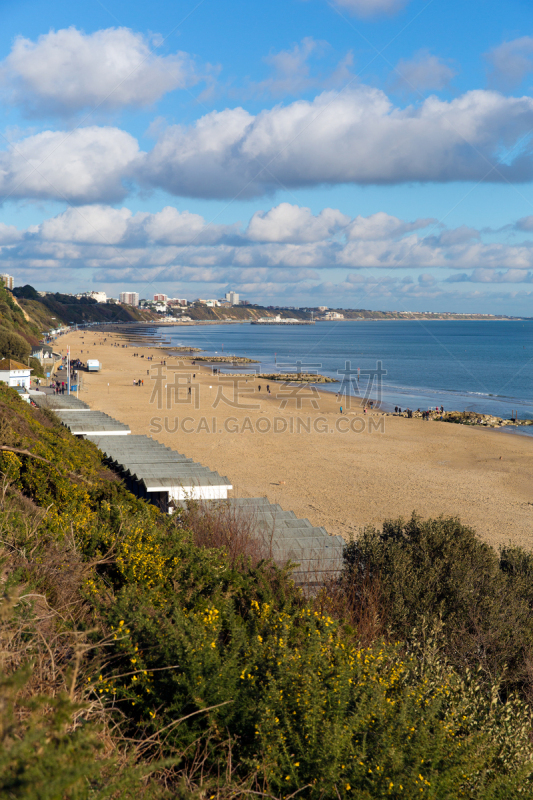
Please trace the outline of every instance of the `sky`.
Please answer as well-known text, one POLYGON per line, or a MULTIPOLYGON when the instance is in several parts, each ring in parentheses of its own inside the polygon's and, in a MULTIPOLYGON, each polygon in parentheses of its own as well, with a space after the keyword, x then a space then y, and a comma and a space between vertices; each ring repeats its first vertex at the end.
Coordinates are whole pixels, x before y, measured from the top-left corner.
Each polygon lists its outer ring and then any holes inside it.
POLYGON ((102 290, 115 297, 122 291, 136 291, 147 299, 160 292, 179 298, 221 298, 230 288, 252 303, 416 311, 449 311, 533 316, 533 9, 529 0, 275 0, 265 5, 243 0, 151 0, 88 0, 82 4, 64 0, 0 0, 2 23, 0 30, 0 270, 15 276, 15 285, 62 292, 102 290))

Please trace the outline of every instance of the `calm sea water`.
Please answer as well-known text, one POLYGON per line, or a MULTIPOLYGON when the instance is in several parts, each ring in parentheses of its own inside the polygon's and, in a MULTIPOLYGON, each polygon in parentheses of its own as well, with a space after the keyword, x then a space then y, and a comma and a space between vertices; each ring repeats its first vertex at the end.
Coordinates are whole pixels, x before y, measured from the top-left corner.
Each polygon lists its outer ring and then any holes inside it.
MULTIPOLYGON (((201 355, 235 354, 261 360, 257 371, 296 371, 296 362, 301 362, 303 371, 316 371, 342 381, 337 371, 349 362, 352 370, 373 370, 379 361, 386 372, 382 379, 382 407, 425 408, 443 405, 446 410, 471 410, 508 417, 516 410, 520 418, 533 418, 533 321, 435 321, 350 321, 317 323, 313 326, 262 327, 248 324, 229 324, 158 329, 159 333, 171 338, 172 344, 199 347, 207 351, 201 355)), ((354 375, 352 394, 365 391, 368 378, 361 378, 358 385, 354 375)), ((338 392, 336 383, 324 388, 338 392)), ((375 381, 371 397, 377 398, 375 381)))

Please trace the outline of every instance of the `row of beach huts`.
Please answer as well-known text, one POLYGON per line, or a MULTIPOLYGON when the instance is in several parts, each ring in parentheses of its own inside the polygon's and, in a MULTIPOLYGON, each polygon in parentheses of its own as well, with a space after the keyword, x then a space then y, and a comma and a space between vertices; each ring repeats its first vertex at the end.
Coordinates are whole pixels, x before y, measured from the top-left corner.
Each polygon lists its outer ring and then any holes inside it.
POLYGON ((153 504, 167 514, 191 501, 198 501, 205 509, 220 505, 246 517, 248 527, 262 549, 281 567, 290 562, 297 565, 292 573, 295 581, 311 587, 339 574, 345 543, 342 537, 328 534, 324 528, 315 526, 307 519, 297 518, 294 512, 281 509, 280 505, 271 503, 265 498, 237 498, 227 496, 233 488, 229 480, 190 458, 145 435, 132 435, 129 427, 100 411, 93 410, 85 403, 72 395, 33 394, 32 399, 40 406, 52 410, 73 435, 92 441, 102 453, 104 462, 117 473, 131 492, 153 504))

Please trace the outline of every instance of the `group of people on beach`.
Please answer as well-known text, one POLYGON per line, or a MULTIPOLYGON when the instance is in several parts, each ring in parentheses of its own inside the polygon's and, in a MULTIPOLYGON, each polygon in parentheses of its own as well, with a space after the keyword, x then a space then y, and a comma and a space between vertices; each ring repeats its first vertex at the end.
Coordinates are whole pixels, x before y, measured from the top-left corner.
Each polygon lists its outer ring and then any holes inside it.
MULTIPOLYGON (((435 413, 443 415, 444 409, 442 404, 439 409, 438 405, 435 409, 431 408, 425 411, 421 411, 419 407, 416 413, 425 421, 429 421, 431 414, 435 413)), ((394 413, 401 415, 402 413, 407 414, 407 418, 413 418, 413 414, 414 412, 410 409, 406 409, 403 413, 401 407, 395 406, 394 413)))

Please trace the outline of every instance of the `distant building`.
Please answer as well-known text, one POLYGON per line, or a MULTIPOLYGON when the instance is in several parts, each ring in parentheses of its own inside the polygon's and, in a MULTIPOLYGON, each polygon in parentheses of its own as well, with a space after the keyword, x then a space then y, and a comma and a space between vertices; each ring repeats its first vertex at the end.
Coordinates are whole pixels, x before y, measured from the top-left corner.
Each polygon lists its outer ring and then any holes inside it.
POLYGON ((79 299, 86 297, 94 300, 98 303, 107 303, 107 296, 105 292, 99 291, 91 291, 89 292, 85 292, 75 295, 79 299))
POLYGON ((344 315, 338 312, 330 311, 329 311, 324 314, 324 320, 342 320, 344 319, 344 315))
POLYGON ((185 299, 173 298, 169 298, 167 301, 167 305, 174 306, 181 306, 185 307, 188 305, 188 301, 185 299))
POLYGON ((225 299, 232 305, 239 305, 239 294, 236 293, 232 291, 225 293, 225 299))
POLYGON ((328 307, 324 306, 319 306, 318 309, 318 311, 322 313, 327 311, 328 309, 328 307))
POLYGON ((154 302, 166 304, 168 300, 168 299, 167 295, 163 294, 154 294, 153 298, 154 302))
POLYGON ((4 382, 10 387, 23 387, 26 389, 30 389, 31 368, 12 359, 4 359, 0 361, 0 381, 4 382))
POLYGON ((14 286, 14 277, 10 275, 6 274, 2 274, 0 277, 5 287, 11 290, 13 290, 14 286))
POLYGON ((119 294, 119 301, 121 304, 125 304, 137 307, 139 304, 139 294, 136 292, 123 292, 119 294))

